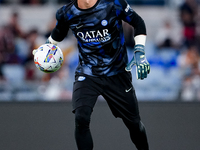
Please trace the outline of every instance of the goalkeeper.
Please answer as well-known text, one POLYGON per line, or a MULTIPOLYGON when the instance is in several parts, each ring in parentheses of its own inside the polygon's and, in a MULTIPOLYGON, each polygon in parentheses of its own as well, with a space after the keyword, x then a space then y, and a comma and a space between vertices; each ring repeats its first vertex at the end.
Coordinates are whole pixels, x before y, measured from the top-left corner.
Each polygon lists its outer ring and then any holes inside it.
POLYGON ((79 56, 79 63, 76 69, 72 100, 73 108, 73 113, 75 113, 75 137, 78 149, 79 150, 93 150, 93 142, 89 126, 90 124, 90 120, 93 109, 99 95, 102 95, 105 99, 114 116, 122 119, 125 125, 129 130, 131 139, 137 148, 139 150, 149 150, 149 148, 145 128, 141 121, 139 113, 138 104, 134 88, 132 84, 132 79, 131 68, 136 65, 137 78, 142 80, 147 77, 147 76, 150 71, 150 67, 145 55, 146 28, 143 20, 130 6, 125 0, 72 0, 72 1, 58 10, 56 14, 57 24, 46 42, 56 44, 65 38, 69 29, 71 29, 78 42, 79 56), (135 34, 134 38, 135 46, 132 61, 128 62, 127 52, 124 37, 122 25, 122 21, 129 23, 135 30, 135 34))

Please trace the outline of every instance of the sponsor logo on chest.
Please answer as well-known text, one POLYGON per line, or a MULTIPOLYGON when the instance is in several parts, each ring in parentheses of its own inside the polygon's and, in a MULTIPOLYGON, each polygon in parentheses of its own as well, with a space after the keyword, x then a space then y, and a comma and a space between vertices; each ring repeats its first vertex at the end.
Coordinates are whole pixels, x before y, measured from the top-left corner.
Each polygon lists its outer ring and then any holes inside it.
POLYGON ((81 32, 77 32, 77 36, 81 38, 84 42, 105 42, 111 39, 108 29, 104 29, 100 30, 92 31, 81 32))
MULTIPOLYGON (((102 29, 96 30, 83 31, 77 32, 76 35, 84 42, 105 42, 110 40, 111 38, 111 34, 109 34, 109 30, 106 28, 102 29)), ((108 21, 106 20, 102 20, 101 22, 101 26, 107 27, 106 26, 108 25, 108 21)), ((81 25, 75 28, 80 28, 84 26, 82 25, 81 25)))

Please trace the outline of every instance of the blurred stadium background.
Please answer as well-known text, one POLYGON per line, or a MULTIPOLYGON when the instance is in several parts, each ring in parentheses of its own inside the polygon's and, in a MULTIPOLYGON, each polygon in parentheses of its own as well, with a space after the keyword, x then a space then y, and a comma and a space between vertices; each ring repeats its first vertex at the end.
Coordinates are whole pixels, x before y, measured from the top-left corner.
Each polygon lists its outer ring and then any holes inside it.
MULTIPOLYGON (((33 56, 30 54, 33 49, 38 47, 45 42, 55 24, 55 16, 56 10, 69 1, 59 0, 0 0, 0 54, 0 101, 70 101, 73 81, 74 77, 74 70, 77 64, 77 52, 76 41, 70 32, 64 41, 59 44, 63 51, 65 56, 65 63, 60 71, 53 74, 44 74, 35 68, 33 61, 33 56)), ((143 81, 137 81, 135 75, 133 68, 133 84, 135 87, 139 101, 200 101, 200 80, 199 39, 200 34, 199 21, 199 1, 191 0, 128 0, 134 10, 138 12, 144 19, 147 25, 148 37, 146 47, 146 54, 151 66, 151 73, 147 79, 143 81)), ((124 22, 124 30, 128 47, 128 52, 132 55, 133 44, 131 40, 134 31, 124 22)))
MULTIPOLYGON (((38 47, 45 42, 55 24, 55 11, 69 0, 0 0, 0 142, 0 149, 7 150, 76 150, 73 135, 74 117, 71 111, 71 96, 74 77, 74 71, 77 64, 77 50, 76 41, 70 32, 63 42, 58 45, 63 51, 65 58, 65 62, 61 69, 57 72, 52 74, 44 74, 36 68, 33 61, 32 50, 38 47)), ((152 150, 199 150, 200 122, 200 102, 200 15, 199 0, 128 0, 135 11, 142 16, 146 23, 148 35, 146 46, 146 54, 151 66, 151 72, 148 78, 143 81, 136 80, 135 71, 133 68, 133 81, 139 101, 142 119, 146 126, 150 144, 152 150)), ((114 119, 109 109, 100 96, 92 120, 92 129, 94 134, 95 150, 131 150, 133 146, 129 139, 127 131, 119 120, 114 119)), ((131 55, 133 47, 131 40, 134 33, 130 26, 124 23, 124 29, 128 51, 131 55)))
MULTIPOLYGON (((30 54, 33 49, 38 47, 45 42, 55 24, 55 16, 56 10, 69 1, 59 0, 0 0, 0 46, 0 101, 64 101, 71 100, 71 94, 74 75, 74 70, 77 64, 77 52, 76 41, 71 33, 59 45, 63 51, 65 56, 65 63, 60 71, 53 74, 44 74, 35 68, 33 61, 33 56, 30 54)), ((132 5, 133 9, 143 17, 147 26, 148 36, 146 50, 146 54, 151 66, 151 73, 147 79, 143 81, 137 81, 135 75, 133 68, 133 83, 140 101, 196 101, 200 100, 200 79, 199 38, 200 34, 199 21, 199 5, 198 1, 192 0, 129 0, 128 2, 132 5)), ((124 30, 130 56, 133 48, 132 37, 134 31, 124 22, 124 30)))

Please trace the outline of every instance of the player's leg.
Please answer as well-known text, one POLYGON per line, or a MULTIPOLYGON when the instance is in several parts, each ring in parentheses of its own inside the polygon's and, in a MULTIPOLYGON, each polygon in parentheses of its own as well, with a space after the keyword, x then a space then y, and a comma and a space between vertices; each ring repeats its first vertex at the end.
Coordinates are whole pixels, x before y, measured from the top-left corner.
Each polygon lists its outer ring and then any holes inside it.
POLYGON ((131 92, 126 92, 126 96, 125 101, 127 102, 128 106, 124 107, 126 110, 122 110, 121 113, 123 114, 125 114, 121 117, 124 123, 129 130, 130 136, 133 143, 134 143, 138 150, 149 150, 149 149, 146 132, 145 127, 141 121, 139 113, 138 101, 137 100, 135 92, 133 85, 132 87, 133 90, 129 91, 131 92))
POLYGON ((125 124, 129 130, 130 136, 133 143, 134 143, 138 150, 149 150, 148 141, 147 142, 147 137, 144 125, 143 124, 141 121, 134 121, 124 120, 123 118, 123 120, 125 124))
POLYGON ((73 111, 75 114, 75 137, 78 149, 79 150, 92 150, 93 148, 93 144, 92 137, 90 131, 89 124, 90 126, 90 119, 92 112, 93 108, 100 93, 100 89, 98 84, 100 81, 96 78, 84 75, 76 75, 74 84, 73 89, 72 101, 73 107, 73 111))
POLYGON ((132 81, 132 77, 131 73, 126 72, 121 74, 120 74, 107 79, 105 83, 104 91, 103 95, 106 100, 107 101, 110 108, 115 117, 121 117, 126 126, 129 130, 132 142, 134 143, 138 150, 149 150, 148 146, 147 137, 144 126, 143 125, 140 120, 139 110, 138 105, 137 99, 135 94, 135 90, 131 82, 132 81))
POLYGON ((75 137, 78 149, 79 150, 92 150, 93 148, 93 142, 91 134, 89 124, 90 126, 90 119, 92 111, 92 108, 87 106, 83 106, 78 108, 75 110, 75 137))

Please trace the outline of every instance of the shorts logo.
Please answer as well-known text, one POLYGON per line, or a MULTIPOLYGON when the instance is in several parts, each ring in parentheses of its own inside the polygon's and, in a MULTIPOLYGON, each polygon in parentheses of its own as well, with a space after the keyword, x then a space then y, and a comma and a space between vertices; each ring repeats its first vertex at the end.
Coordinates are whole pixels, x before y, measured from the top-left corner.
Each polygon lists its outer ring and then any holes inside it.
POLYGON ((129 92, 132 88, 133 87, 130 88, 125 90, 125 92, 129 92))
POLYGON ((108 23, 107 20, 102 20, 101 22, 102 26, 107 26, 108 23))
POLYGON ((79 76, 78 79, 78 81, 82 81, 86 79, 85 78, 84 76, 79 76))

